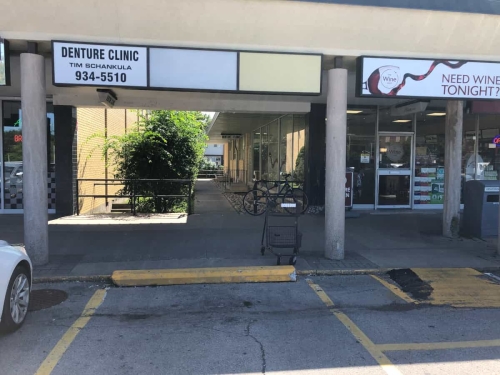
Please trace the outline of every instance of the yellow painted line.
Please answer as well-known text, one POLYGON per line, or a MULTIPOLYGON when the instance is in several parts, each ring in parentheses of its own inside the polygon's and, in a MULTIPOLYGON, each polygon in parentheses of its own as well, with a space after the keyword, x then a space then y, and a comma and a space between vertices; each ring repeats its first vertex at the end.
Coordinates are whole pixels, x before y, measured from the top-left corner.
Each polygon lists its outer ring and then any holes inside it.
POLYGON ((375 275, 370 276, 379 282, 388 289, 394 294, 398 297, 409 303, 418 304, 419 302, 414 299, 404 292, 401 289, 394 285, 389 283, 381 278, 375 275))
POLYGON ((485 279, 483 274, 471 268, 422 269, 412 269, 421 279, 429 284, 433 289, 428 302, 434 305, 448 305, 456 307, 479 308, 500 308, 500 285, 485 279))
POLYGON ((452 342, 430 343, 414 343, 392 344, 388 344, 376 345, 379 350, 384 351, 416 351, 439 350, 453 349, 474 348, 496 347, 500 347, 500 340, 481 340, 479 341, 466 341, 452 342))
POLYGON ((389 359, 364 333, 347 315, 335 308, 333 302, 318 284, 314 284, 311 280, 307 280, 310 286, 318 296, 322 300, 332 313, 349 331, 356 339, 371 355, 388 375, 401 375, 401 373, 393 363, 389 359))
POLYGON ((58 363, 78 334, 86 325, 90 320, 92 316, 100 305, 102 304, 106 295, 106 290, 102 289, 98 289, 93 295, 85 307, 81 315, 67 331, 52 350, 38 369, 35 375, 50 375, 55 367, 58 363))
POLYGON ((294 266, 271 266, 269 267, 238 267, 175 269, 141 270, 122 270, 113 272, 112 277, 113 282, 119 286, 140 286, 163 285, 205 284, 216 283, 251 283, 274 282, 287 282, 296 281, 296 272, 294 266))

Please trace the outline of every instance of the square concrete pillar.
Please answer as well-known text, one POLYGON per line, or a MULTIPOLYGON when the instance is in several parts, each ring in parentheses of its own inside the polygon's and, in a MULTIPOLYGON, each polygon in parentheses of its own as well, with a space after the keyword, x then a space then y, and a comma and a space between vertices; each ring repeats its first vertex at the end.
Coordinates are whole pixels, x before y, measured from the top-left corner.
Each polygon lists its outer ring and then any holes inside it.
POLYGON ((443 235, 446 237, 458 237, 460 225, 461 176, 462 160, 463 117, 463 101, 458 101, 454 100, 447 103, 447 113, 445 127, 445 173, 444 196, 443 221, 443 235))
POLYGON ((325 258, 340 260, 344 258, 345 232, 345 181, 346 163, 347 89, 347 80, 348 74, 346 69, 332 69, 328 73, 327 113, 326 128, 326 163, 325 186, 325 258))
POLYGON ((48 263, 49 259, 48 234, 48 193, 47 138, 46 88, 45 75, 45 62, 43 56, 31 53, 23 53, 20 58, 21 72, 22 133, 23 139, 23 194, 24 216, 24 241, 25 247, 34 265, 42 265, 48 263))

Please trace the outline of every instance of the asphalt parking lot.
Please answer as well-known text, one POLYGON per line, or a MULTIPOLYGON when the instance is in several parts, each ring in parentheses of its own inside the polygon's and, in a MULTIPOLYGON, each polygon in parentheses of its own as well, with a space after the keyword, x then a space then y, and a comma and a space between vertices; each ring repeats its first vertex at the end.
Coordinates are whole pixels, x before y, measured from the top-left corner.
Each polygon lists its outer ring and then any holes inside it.
POLYGON ((0 337, 0 371, 3 375, 164 374, 389 374, 500 374, 500 309, 496 307, 458 307, 414 302, 391 290, 391 280, 364 276, 301 277, 297 283, 200 285, 136 288, 117 288, 102 284, 84 283, 36 284, 35 289, 54 289, 66 291, 69 299, 53 307, 31 312, 24 326, 17 333, 0 337))

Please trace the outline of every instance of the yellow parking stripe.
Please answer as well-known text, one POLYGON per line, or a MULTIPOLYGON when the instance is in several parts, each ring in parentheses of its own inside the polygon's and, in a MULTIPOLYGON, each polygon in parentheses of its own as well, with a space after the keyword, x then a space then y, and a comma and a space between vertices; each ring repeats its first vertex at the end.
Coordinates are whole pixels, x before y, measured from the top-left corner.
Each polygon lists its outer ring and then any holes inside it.
POLYGON ((335 308, 333 302, 319 285, 315 284, 309 279, 308 283, 313 290, 328 308, 329 307, 332 313, 351 333, 356 339, 371 355, 388 375, 401 375, 401 373, 393 363, 383 353, 363 332, 347 315, 335 308))
POLYGON ((487 308, 500 308, 500 286, 488 280, 483 279, 483 274, 471 268, 426 269, 417 269, 412 269, 421 279, 429 284, 433 289, 428 302, 434 305, 447 305, 456 307, 487 308))
POLYGON ((66 332, 46 358, 37 371, 35 375, 50 375, 55 367, 78 334, 86 325, 88 323, 98 307, 103 303, 106 295, 106 290, 102 289, 98 289, 93 295, 85 307, 81 315, 66 332))
POLYGON ((439 350, 454 349, 473 348, 496 347, 500 347, 500 340, 481 340, 479 341, 468 341, 452 342, 430 343, 414 343, 392 344, 388 344, 376 345, 377 348, 382 351, 416 351, 439 350))
POLYGON ((372 277, 383 285, 393 293, 400 298, 409 303, 418 304, 419 302, 415 300, 408 295, 399 288, 396 286, 391 284, 379 277, 375 275, 371 275, 372 277))

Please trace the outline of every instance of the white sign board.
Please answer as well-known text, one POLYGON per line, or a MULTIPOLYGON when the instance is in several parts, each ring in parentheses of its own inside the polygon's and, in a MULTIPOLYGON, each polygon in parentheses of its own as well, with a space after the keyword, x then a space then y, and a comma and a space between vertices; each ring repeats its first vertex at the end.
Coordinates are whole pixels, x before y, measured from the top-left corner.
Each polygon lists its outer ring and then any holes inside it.
POLYGON ((237 91, 237 79, 238 53, 226 51, 192 50, 184 49, 150 48, 150 86, 156 88, 189 89, 216 90, 220 90, 237 91))
POLYGON ((366 152, 362 152, 361 155, 360 159, 360 163, 365 164, 369 164, 370 162, 370 153, 366 152))
POLYGON ((147 51, 146 47, 93 44, 64 42, 53 42, 53 85, 92 86, 135 87, 148 87, 147 77, 148 65, 147 51))
POLYGON ((465 61, 418 59, 360 57, 358 61, 357 88, 357 96, 370 97, 417 98, 475 99, 500 99, 500 63, 465 61))

